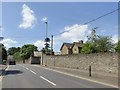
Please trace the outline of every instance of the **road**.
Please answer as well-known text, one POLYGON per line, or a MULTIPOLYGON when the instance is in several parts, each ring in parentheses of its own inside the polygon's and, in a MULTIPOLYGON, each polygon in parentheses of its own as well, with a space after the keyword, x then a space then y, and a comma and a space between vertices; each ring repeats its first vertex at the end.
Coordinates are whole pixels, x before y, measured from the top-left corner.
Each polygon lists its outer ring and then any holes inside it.
POLYGON ((2 80, 2 88, 112 88, 112 87, 105 85, 97 83, 82 79, 74 77, 60 73, 47 69, 44 68, 44 67, 33 65, 23 64, 20 64, 16 65, 10 65, 8 69, 5 71, 5 75, 3 79, 2 80))

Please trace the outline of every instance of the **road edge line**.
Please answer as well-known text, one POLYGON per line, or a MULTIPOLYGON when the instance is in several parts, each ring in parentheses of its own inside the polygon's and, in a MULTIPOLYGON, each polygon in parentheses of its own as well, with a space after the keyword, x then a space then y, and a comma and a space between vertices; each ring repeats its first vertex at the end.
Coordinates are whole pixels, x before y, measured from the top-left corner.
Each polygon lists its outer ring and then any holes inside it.
POLYGON ((40 66, 37 67, 41 67, 45 69, 57 72, 63 74, 74 77, 82 79, 96 83, 108 86, 115 88, 117 88, 119 87, 111 84, 110 84, 98 81, 93 80, 80 76, 75 75, 68 73, 60 71, 55 70, 48 67, 40 66))

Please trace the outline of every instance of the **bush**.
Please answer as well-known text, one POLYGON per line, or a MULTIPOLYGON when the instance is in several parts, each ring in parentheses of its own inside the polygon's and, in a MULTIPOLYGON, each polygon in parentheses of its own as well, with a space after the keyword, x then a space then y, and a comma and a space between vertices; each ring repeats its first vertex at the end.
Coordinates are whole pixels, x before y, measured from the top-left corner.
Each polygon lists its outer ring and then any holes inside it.
POLYGON ((116 52, 120 52, 120 41, 119 40, 116 46, 115 49, 116 52))
POLYGON ((93 44, 89 42, 85 42, 87 43, 84 43, 82 48, 81 53, 88 54, 92 53, 93 51, 93 44))

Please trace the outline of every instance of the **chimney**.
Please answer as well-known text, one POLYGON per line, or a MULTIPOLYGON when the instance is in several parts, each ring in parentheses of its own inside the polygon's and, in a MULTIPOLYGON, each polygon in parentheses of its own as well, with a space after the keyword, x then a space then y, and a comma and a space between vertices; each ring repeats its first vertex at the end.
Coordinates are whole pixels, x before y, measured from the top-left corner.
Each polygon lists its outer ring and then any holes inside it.
POLYGON ((83 44, 83 40, 80 40, 79 43, 83 44))

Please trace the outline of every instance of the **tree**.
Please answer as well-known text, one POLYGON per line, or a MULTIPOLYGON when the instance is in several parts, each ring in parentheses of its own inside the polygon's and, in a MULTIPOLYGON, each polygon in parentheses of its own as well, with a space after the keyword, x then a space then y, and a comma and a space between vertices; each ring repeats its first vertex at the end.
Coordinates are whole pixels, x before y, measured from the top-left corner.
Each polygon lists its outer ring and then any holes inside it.
POLYGON ((7 60, 7 51, 3 45, 2 50, 2 58, 3 60, 7 60))
POLYGON ((2 62, 5 60, 7 60, 7 51, 3 44, 0 44, 0 54, 2 58, 2 62))
POLYGON ((92 53, 104 52, 108 52, 113 51, 113 45, 112 40, 110 36, 100 36, 96 34, 96 29, 98 28, 93 28, 90 35, 87 36, 88 40, 88 42, 92 43, 92 53))
POLYGON ((21 58, 20 53, 20 52, 17 52, 13 54, 13 56, 14 60, 18 61, 23 59, 21 58))
POLYGON ((120 52, 120 42, 119 40, 115 47, 115 51, 118 52, 120 52))
POLYGON ((50 48, 49 50, 50 47, 50 43, 49 45, 50 39, 49 38, 45 38, 45 48, 42 50, 45 54, 50 54, 50 48), (44 52, 44 51, 45 51, 46 52, 44 52))
POLYGON ((112 40, 110 36, 98 36, 100 37, 96 39, 96 42, 95 40, 93 47, 94 45, 95 51, 96 52, 110 52, 108 51, 112 50, 113 47, 112 40))
POLYGON ((17 47, 12 47, 8 49, 8 55, 14 55, 15 53, 20 51, 20 47, 15 48, 17 47))
POLYGON ((20 50, 20 56, 23 60, 24 63, 24 60, 30 58, 30 55, 32 55, 34 51, 37 51, 37 47, 33 45, 29 44, 22 46, 20 50))
POLYGON ((93 44, 89 42, 85 42, 87 43, 84 43, 82 48, 81 53, 88 54, 92 53, 93 51, 93 44))
POLYGON ((98 37, 97 33, 96 35, 96 29, 99 27, 94 27, 96 28, 93 28, 91 32, 87 37, 89 42, 95 42, 95 41, 98 37))
POLYGON ((41 52, 45 54, 45 48, 43 48, 42 47, 41 52))

